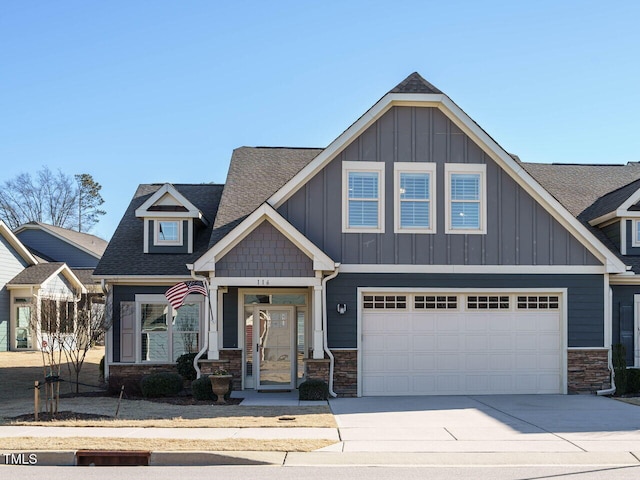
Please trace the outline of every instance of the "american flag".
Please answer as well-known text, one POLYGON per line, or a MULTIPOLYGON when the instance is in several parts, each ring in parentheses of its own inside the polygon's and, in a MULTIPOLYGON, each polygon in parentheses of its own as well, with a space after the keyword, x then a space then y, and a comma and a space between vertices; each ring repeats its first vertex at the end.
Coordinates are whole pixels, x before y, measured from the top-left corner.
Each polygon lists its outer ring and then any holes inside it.
POLYGON ((181 282, 175 285, 165 292, 165 296, 174 309, 178 309, 183 304, 185 297, 191 293, 198 293, 207 296, 207 290, 201 281, 188 281, 186 282, 181 282))

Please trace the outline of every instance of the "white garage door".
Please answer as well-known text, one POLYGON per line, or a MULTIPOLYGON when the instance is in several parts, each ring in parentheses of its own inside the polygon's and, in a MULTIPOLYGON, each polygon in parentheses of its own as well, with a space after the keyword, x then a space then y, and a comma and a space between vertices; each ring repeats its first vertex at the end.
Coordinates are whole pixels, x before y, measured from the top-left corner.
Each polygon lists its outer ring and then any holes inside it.
POLYGON ((562 298, 560 294, 528 293, 450 293, 445 294, 421 293, 401 294, 372 292, 363 294, 361 311, 362 351, 361 394, 365 396, 384 395, 427 395, 564 393, 562 298))

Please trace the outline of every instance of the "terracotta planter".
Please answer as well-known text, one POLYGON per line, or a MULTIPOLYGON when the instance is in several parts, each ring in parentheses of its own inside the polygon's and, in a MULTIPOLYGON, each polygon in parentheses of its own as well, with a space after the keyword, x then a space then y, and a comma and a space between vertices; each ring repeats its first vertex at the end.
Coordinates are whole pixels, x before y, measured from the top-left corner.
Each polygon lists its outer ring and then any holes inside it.
POLYGON ((216 404, 225 404, 226 402, 224 396, 229 392, 232 375, 210 375, 209 377, 212 387, 212 391, 217 397, 216 404))

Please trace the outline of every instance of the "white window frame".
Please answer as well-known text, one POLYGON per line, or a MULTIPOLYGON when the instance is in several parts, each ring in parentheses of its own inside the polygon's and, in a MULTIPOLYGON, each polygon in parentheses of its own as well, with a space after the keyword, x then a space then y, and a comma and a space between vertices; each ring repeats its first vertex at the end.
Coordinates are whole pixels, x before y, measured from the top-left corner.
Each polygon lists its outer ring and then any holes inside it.
MULTIPOLYGON (((164 294, 137 294, 135 297, 135 312, 136 318, 135 333, 136 337, 135 346, 135 353, 136 363, 151 364, 176 364, 173 360, 173 319, 177 312, 172 308, 164 294), (142 312, 141 308, 142 304, 161 304, 167 306, 167 340, 168 358, 166 361, 162 360, 142 360, 142 312)), ((198 334, 198 350, 201 350, 204 340, 205 304, 203 295, 189 295, 184 299, 184 304, 199 304, 200 313, 198 334)))
MULTIPOLYGON (((640 226, 640 219, 634 219, 632 223, 633 227, 632 242, 632 247, 640 247, 640 237, 638 234, 638 230, 640 226)), ((625 222, 627 220, 622 218, 621 222, 625 222)), ((621 240, 622 242, 622 237, 621 240)))
POLYGON ((154 219, 154 246, 181 246, 183 243, 183 221, 180 219, 176 219, 169 218, 165 219, 154 219), (177 223, 178 239, 176 240, 166 240, 160 239, 160 227, 161 223, 177 223))
MULTIPOLYGON (((436 233, 436 210, 435 205, 436 197, 436 184, 435 180, 436 172, 436 164, 423 162, 396 162, 394 165, 394 196, 395 200, 394 217, 394 233, 426 233, 431 234, 436 233), (402 173, 422 173, 429 174, 429 228, 412 228, 402 227, 401 222, 401 201, 400 181, 402 173)), ((414 200, 405 200, 408 201, 416 201, 414 200)))
POLYGON ((487 199, 486 176, 486 164, 459 164, 445 163, 445 213, 446 217, 445 228, 445 234, 486 234, 487 228, 487 199), (456 229, 452 228, 452 220, 451 207, 452 203, 451 196, 451 174, 478 174, 480 178, 479 218, 480 222, 479 228, 475 229, 456 229))
POLYGON ((346 161, 342 162, 342 233, 384 233, 385 229, 385 164, 384 162, 346 161), (378 174, 378 225, 376 228, 358 227, 349 227, 349 174, 352 172, 373 172, 378 174))

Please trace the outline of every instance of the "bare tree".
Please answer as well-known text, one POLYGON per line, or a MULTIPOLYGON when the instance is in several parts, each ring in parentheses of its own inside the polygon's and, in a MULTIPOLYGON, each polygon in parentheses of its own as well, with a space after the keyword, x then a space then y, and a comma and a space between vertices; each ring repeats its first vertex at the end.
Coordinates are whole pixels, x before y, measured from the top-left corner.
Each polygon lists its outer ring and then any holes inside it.
POLYGON ((14 229, 25 223, 32 221, 42 222, 65 228, 88 231, 99 221, 99 217, 106 212, 98 208, 104 201, 100 194, 101 185, 93 180, 91 175, 84 173, 72 177, 59 170, 55 174, 48 167, 44 167, 33 176, 28 173, 21 173, 14 178, 4 182, 0 189, 0 217, 10 228, 14 229))
POLYGON ((75 392, 79 394, 79 377, 87 354, 94 345, 103 339, 106 332, 110 327, 110 321, 106 313, 110 310, 110 306, 105 304, 110 302, 110 295, 106 299, 101 295, 89 294, 85 294, 76 305, 76 313, 74 329, 74 341, 62 343, 62 348, 68 363, 70 372, 72 368, 75 376, 75 392))

